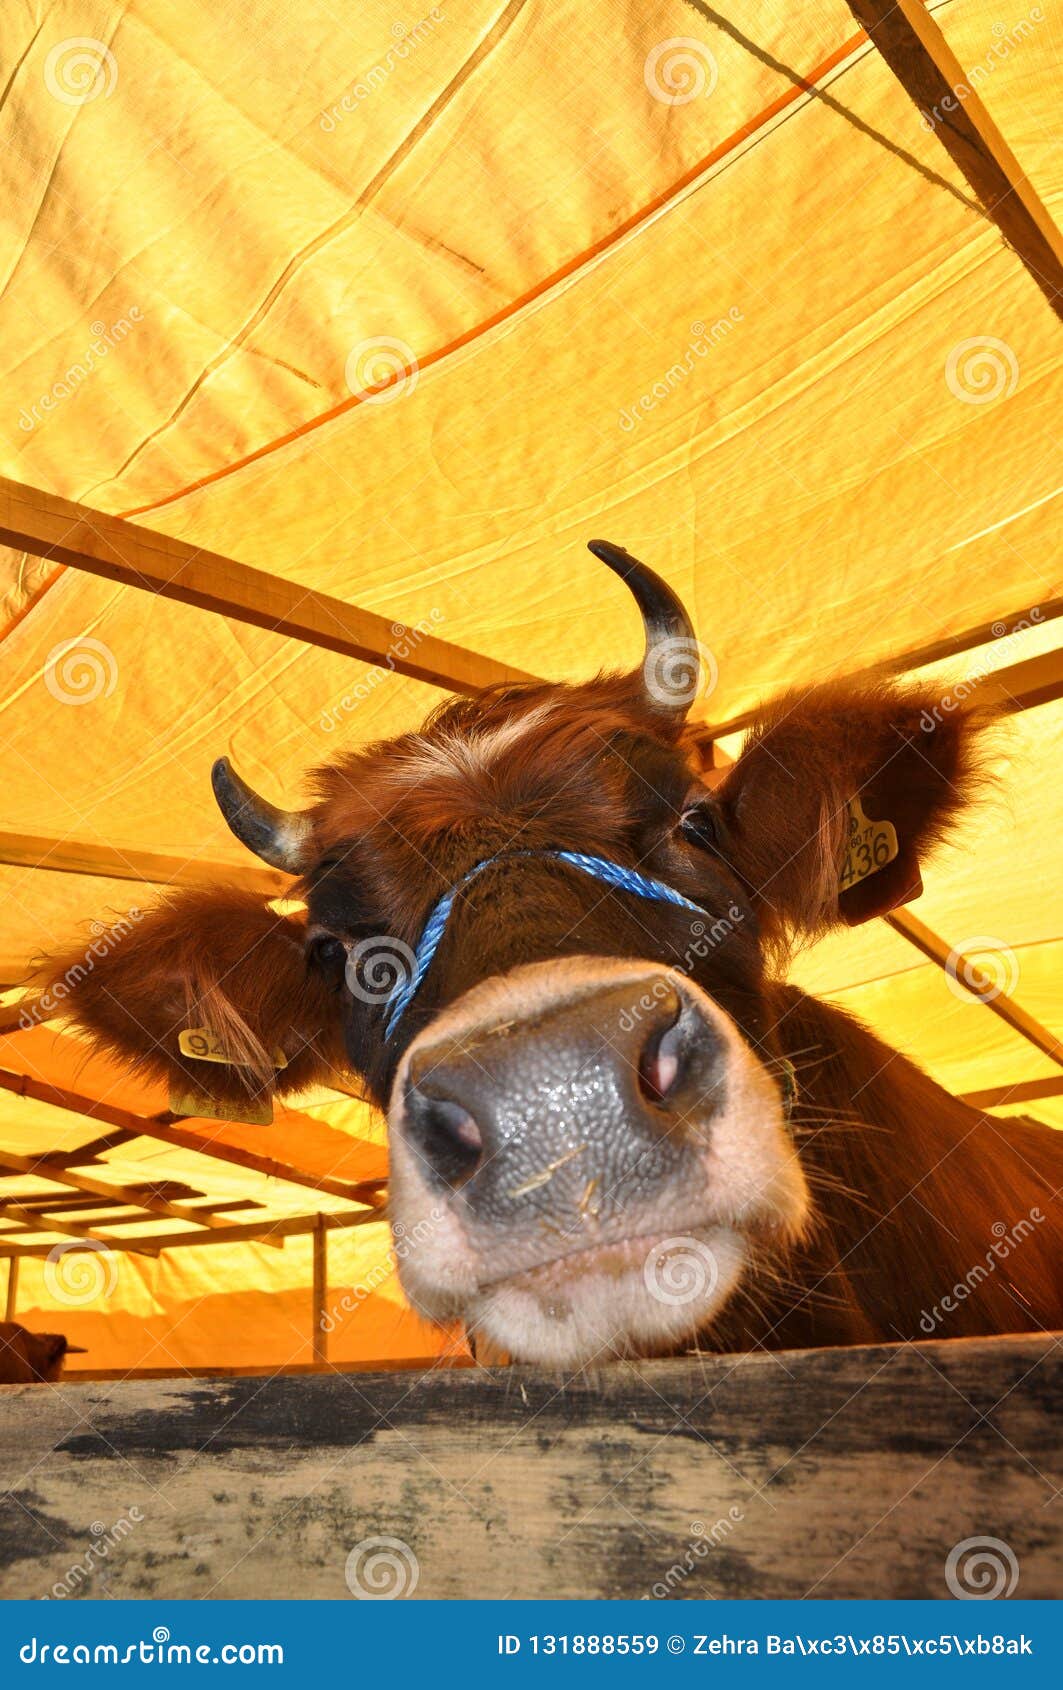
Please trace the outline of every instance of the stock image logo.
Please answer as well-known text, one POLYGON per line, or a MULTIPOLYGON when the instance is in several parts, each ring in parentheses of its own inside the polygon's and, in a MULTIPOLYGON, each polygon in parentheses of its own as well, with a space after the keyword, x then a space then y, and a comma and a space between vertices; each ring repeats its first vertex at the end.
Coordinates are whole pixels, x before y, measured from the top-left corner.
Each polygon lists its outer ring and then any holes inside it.
POLYGON ((708 1246, 692 1236, 680 1236, 665 1240, 652 1249, 644 1262, 643 1277, 647 1290, 656 1301, 669 1306, 680 1306, 711 1294, 718 1283, 719 1267, 715 1256, 708 1246))
POLYGON ((392 1600, 412 1597, 417 1587, 421 1570, 416 1555, 405 1541, 391 1536, 372 1536, 362 1540, 349 1551, 345 1566, 345 1580, 352 1595, 360 1600, 392 1600))
POLYGON ((712 95, 718 83, 718 67, 715 57, 705 43, 695 38, 675 37, 658 43, 647 56, 644 65, 644 79, 647 90, 655 101, 670 107, 683 106, 712 95))
POLYGON ((989 935, 976 935, 962 942, 949 953, 945 968, 946 981, 953 994, 962 1001, 990 1004, 1000 997, 1013 995, 1019 982, 1019 963, 1015 952, 999 938, 989 935))
POLYGON ((49 95, 64 105, 81 106, 101 98, 107 99, 114 93, 118 78, 118 67, 114 52, 97 38, 79 36, 67 38, 53 46, 46 57, 44 69, 44 82, 49 95))
POLYGON ((991 336, 979 336, 963 340, 953 347, 947 357, 945 368, 946 385, 953 396, 964 403, 978 405, 1009 397, 1015 390, 1019 375, 1018 359, 1010 346, 1001 339, 991 336))
POLYGON ((402 940, 390 935, 377 935, 358 941, 349 952, 345 972, 346 984, 353 996, 368 1004, 378 1005, 387 1003, 413 976, 417 962, 412 948, 402 940))
POLYGON ((90 1239, 78 1240, 57 1245, 49 1252, 44 1264, 43 1275, 45 1288, 50 1298, 66 1307, 79 1307, 112 1296, 118 1281, 118 1263, 116 1253, 104 1243, 90 1239))
POLYGON ((365 403, 380 405, 390 404, 414 392, 418 384, 420 372, 418 362, 412 347, 406 342, 396 337, 383 335, 362 340, 351 349, 346 360, 344 374, 349 391, 365 403))
POLYGON ((708 698, 718 683, 718 664, 712 651, 701 641, 685 636, 677 636, 661 640, 651 647, 644 660, 643 672, 647 693, 662 708, 676 709, 688 707, 697 697, 708 698))
POLYGON ((992 1600, 1011 1597, 1019 1581, 1019 1563, 1013 1550, 1002 1540, 989 1536, 978 1536, 965 1539, 955 1545, 948 1554, 945 1567, 945 1581, 952 1596, 962 1600, 992 1600))
POLYGON ((113 652, 102 642, 92 637, 82 636, 61 642, 51 649, 45 663, 44 680, 48 690, 59 703, 78 706, 112 696, 117 685, 118 665, 113 652))

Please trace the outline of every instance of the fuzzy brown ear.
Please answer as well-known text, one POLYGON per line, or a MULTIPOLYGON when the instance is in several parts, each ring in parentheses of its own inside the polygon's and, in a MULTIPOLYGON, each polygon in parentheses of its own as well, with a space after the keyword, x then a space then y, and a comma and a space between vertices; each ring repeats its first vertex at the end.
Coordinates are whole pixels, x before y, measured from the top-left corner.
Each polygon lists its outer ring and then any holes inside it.
POLYGON ((343 1050, 340 999, 322 978, 306 967, 304 918, 277 914, 260 896, 229 887, 177 891, 144 914, 130 910, 109 927, 97 922, 90 942, 44 960, 33 982, 46 1008, 86 1031, 98 1046, 150 1079, 169 1081, 172 1090, 235 1104, 297 1092, 313 1084, 328 1083, 348 1068, 343 1050))
POLYGON ((783 696, 767 709, 717 792, 732 842, 733 865, 757 901, 768 939, 810 938, 838 923, 856 924, 910 901, 922 891, 920 866, 976 793, 981 780, 978 744, 987 717, 943 709, 938 691, 885 682, 869 684, 829 684, 783 696))

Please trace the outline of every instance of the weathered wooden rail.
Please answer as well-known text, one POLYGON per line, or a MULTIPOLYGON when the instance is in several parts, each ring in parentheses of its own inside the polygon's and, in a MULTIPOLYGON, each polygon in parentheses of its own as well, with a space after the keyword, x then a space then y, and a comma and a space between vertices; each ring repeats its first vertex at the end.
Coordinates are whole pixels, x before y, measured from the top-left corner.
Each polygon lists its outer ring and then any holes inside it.
POLYGON ((370 1567, 418 1597, 838 1597, 859 1595, 946 1598, 948 1556, 969 1538, 994 1538, 1006 1581, 1021 1597, 1057 1597, 1063 1587, 1063 1503, 1060 1470, 1063 1334, 628 1364, 567 1380, 524 1369, 65 1384, 0 1389, 0 1596, 344 1597, 370 1567))

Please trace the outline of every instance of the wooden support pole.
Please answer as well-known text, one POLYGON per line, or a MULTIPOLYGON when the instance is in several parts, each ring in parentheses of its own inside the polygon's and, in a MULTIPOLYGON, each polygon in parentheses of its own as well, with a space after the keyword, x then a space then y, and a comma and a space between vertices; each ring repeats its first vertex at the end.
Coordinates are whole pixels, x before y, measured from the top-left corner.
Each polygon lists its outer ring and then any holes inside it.
POLYGON ((491 684, 534 680, 528 673, 444 641, 432 633, 397 641, 393 619, 194 545, 7 478, 0 478, 0 541, 31 554, 58 562, 371 664, 379 665, 450 691, 469 693, 491 684))
POLYGON ((847 0, 851 10, 977 196, 983 208, 1038 285, 1056 314, 1063 318, 1063 237, 947 40, 923 0, 847 0))
POLYGON ((325 1364, 328 1359, 328 1334, 325 1326, 327 1289, 327 1233, 324 1217, 319 1214, 312 1236, 313 1264, 313 1358, 316 1363, 325 1364))
POLYGON ((5 1306, 5 1320, 11 1322, 15 1320, 16 1314, 19 1274, 19 1261, 15 1256, 8 1260, 5 1306))
POLYGON ((974 962, 953 949, 930 928, 907 910, 899 910, 885 916, 886 922, 925 956, 962 983, 969 982, 972 997, 1003 1020, 1014 1030, 1058 1064, 1063 1067, 1063 1043, 1003 991, 997 991, 994 983, 974 962))

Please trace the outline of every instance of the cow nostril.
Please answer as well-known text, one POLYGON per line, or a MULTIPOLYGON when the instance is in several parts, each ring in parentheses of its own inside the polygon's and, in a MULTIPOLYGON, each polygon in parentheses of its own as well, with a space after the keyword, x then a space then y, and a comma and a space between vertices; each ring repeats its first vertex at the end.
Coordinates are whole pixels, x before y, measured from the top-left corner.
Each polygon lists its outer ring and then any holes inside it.
POLYGON ((683 1041, 679 1021, 669 1027, 653 1031, 644 1046, 639 1061, 638 1078, 643 1095, 651 1102, 657 1104, 664 1103, 675 1089, 680 1079, 683 1066, 683 1041))
POLYGON ((470 1176, 479 1165, 483 1150, 482 1134, 473 1116, 461 1105, 449 1099, 428 1095, 412 1087, 406 1096, 406 1114, 407 1134, 416 1150, 439 1181, 450 1186, 458 1185, 470 1176))

